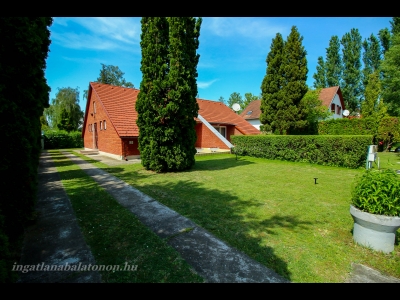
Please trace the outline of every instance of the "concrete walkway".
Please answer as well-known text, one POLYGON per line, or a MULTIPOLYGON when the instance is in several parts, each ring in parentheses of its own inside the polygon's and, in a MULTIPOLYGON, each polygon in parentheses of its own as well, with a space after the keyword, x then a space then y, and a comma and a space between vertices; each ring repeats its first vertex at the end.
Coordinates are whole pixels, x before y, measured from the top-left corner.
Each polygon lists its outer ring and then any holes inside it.
MULTIPOLYGON (((40 159, 38 173, 38 189, 37 202, 35 208, 38 215, 35 224, 26 229, 21 257, 19 264, 23 269, 28 267, 30 271, 18 272, 20 276, 18 282, 53 283, 59 282, 68 283, 76 283, 101 282, 101 277, 98 272, 90 271, 83 272, 65 271, 39 271, 56 266, 66 266, 67 264, 82 265, 96 264, 95 260, 82 235, 69 199, 63 187, 58 173, 50 156, 46 152, 42 152, 40 159)), ((15 270, 18 270, 19 266, 15 266, 15 270)))
MULTIPOLYGON (((123 206, 134 214, 147 226, 161 238, 169 238, 169 242, 192 267, 200 275, 208 282, 225 283, 253 282, 258 283, 288 283, 289 281, 235 249, 229 246, 190 220, 182 216, 119 179, 106 172, 67 152, 62 153, 79 166, 123 206)), ((71 264, 95 264, 95 260, 84 240, 79 228, 69 200, 64 190, 51 158, 46 152, 42 152, 39 169, 39 189, 38 200, 36 209, 39 213, 37 223, 27 230, 20 265, 35 265, 44 263, 46 265, 63 265, 67 262, 71 264)), ((101 278, 98 272, 34 272, 22 273, 19 282, 101 282, 101 278)), ((352 283, 365 282, 393 282, 400 283, 400 279, 385 276, 374 270, 361 265, 353 265, 353 271, 346 282, 352 283)), ((88 156, 109 165, 125 164, 134 162, 119 161, 102 155, 88 156)))

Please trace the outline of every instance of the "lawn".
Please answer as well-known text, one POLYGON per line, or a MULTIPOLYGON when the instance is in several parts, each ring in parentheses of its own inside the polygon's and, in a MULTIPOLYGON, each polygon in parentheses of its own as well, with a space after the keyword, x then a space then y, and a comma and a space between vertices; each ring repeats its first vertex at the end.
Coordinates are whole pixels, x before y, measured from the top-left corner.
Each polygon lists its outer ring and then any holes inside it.
POLYGON ((123 207, 80 168, 65 156, 54 150, 49 150, 61 178, 64 187, 69 197, 83 235, 95 258, 97 265, 115 266, 119 265, 121 270, 128 264, 134 271, 100 271, 103 282, 112 283, 183 283, 203 282, 204 280, 197 274, 192 269, 180 256, 178 252, 144 225, 130 212, 123 207))
MULTIPOLYGON (((109 167, 99 163, 95 164, 195 222, 215 235, 293 282, 344 282, 349 274, 352 262, 364 264, 392 276, 400 278, 400 248, 397 241, 394 252, 388 254, 378 253, 355 244, 352 239, 352 232, 353 221, 349 212, 351 189, 355 177, 362 172, 362 168, 357 170, 308 164, 269 160, 249 157, 236 157, 230 154, 213 155, 196 157, 196 164, 190 171, 160 174, 145 170, 140 164, 109 167)), ((379 153, 381 168, 398 168, 399 156, 394 153, 379 153)), ((93 163, 90 158, 84 157, 93 163)))

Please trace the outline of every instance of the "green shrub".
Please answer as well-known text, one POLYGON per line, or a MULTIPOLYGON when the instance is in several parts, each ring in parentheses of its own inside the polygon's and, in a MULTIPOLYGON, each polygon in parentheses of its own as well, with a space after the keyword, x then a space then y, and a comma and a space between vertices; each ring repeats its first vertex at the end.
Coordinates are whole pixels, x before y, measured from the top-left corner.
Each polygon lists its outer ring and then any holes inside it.
POLYGON ((44 132, 44 149, 52 149, 75 148, 83 148, 83 143, 82 134, 80 131, 76 131, 68 132, 64 130, 49 130, 44 132))
POLYGON ((398 176, 394 170, 389 169, 387 170, 367 170, 360 176, 356 179, 356 183, 353 188, 352 195, 352 204, 357 208, 368 213, 389 216, 400 216, 400 181, 398 176))
POLYGON ((243 136, 233 135, 230 139, 234 145, 233 153, 240 155, 245 155, 270 159, 274 159, 291 161, 306 162, 324 165, 352 168, 364 167, 367 153, 368 147, 372 142, 372 135, 350 136, 339 136, 327 135, 323 136, 315 135, 289 135, 285 136, 281 135, 271 135, 243 136))

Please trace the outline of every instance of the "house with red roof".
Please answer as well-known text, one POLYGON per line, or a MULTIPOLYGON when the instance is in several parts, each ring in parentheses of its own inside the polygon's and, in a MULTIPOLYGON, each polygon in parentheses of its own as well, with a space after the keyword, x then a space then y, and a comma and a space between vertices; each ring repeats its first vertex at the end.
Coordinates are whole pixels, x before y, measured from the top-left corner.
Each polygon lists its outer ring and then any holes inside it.
MULTIPOLYGON (((334 114, 330 118, 343 118, 343 111, 345 110, 345 106, 341 90, 339 86, 335 86, 333 87, 326 88, 322 88, 318 98, 322 101, 322 105, 326 106, 328 110, 334 114)), ((261 100, 254 100, 244 109, 240 115, 252 125, 259 130, 261 125, 260 118, 261 111, 260 108, 261 104, 261 100)))
MULTIPOLYGON (((136 123, 138 115, 135 109, 136 100, 139 93, 138 89, 116 86, 94 82, 90 82, 82 132, 85 150, 98 150, 100 154, 107 155, 119 159, 125 159, 140 158, 140 152, 138 148, 138 143, 139 129, 136 123)), ((233 146, 230 142, 230 135, 253 135, 260 134, 260 131, 253 126, 223 103, 209 100, 197 99, 199 110, 195 126, 197 137, 195 145, 198 150, 208 148, 214 148, 230 150, 233 146)))

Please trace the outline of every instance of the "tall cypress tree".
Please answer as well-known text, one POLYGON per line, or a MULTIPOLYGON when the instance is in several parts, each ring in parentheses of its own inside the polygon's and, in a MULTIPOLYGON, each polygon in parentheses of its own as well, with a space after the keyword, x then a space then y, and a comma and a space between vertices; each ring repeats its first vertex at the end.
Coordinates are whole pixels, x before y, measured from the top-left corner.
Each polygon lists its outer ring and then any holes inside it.
POLYGON ((138 139, 142 165, 147 169, 158 169, 163 160, 161 156, 160 149, 162 141, 162 132, 160 135, 160 125, 162 121, 160 111, 166 104, 168 87, 166 82, 169 69, 168 56, 168 49, 169 43, 168 32, 168 23, 165 17, 142 17, 141 22, 141 45, 142 55, 141 64, 142 80, 140 84, 140 90, 136 104, 136 109, 138 113, 137 123, 139 130, 139 137, 138 139))
POLYGON ((318 56, 318 61, 317 68, 316 66, 317 71, 313 76, 314 80, 313 87, 317 89, 322 88, 326 88, 327 87, 326 74, 326 69, 324 60, 322 56, 320 56, 319 58, 318 56))
POLYGON ((278 103, 282 98, 282 93, 283 75, 281 69, 283 61, 284 41, 281 34, 277 33, 270 46, 270 51, 267 56, 266 61, 267 66, 266 69, 266 74, 263 79, 261 87, 261 94, 262 96, 260 108, 261 112, 260 117, 262 131, 275 131, 277 128, 276 112, 278 103))
POLYGON ((361 82, 362 79, 361 74, 361 46, 362 48, 361 36, 358 30, 353 28, 350 32, 345 34, 342 38, 341 42, 343 46, 343 77, 342 92, 346 107, 351 111, 356 111, 360 106, 360 99, 362 95, 362 91, 361 82))
POLYGON ((326 59, 325 63, 326 71, 326 75, 327 87, 338 86, 341 84, 342 72, 343 72, 342 61, 340 53, 340 42, 338 36, 332 36, 329 42, 329 46, 326 50, 326 59))
POLYGON ((142 20, 142 33, 141 37, 142 57, 141 69, 143 76, 140 86, 140 91, 136 105, 138 116, 137 124, 139 128, 139 149, 141 153, 142 163, 145 168, 158 172, 186 170, 194 165, 195 145, 196 138, 194 117, 197 117, 198 107, 195 97, 197 93, 197 64, 200 56, 196 53, 199 43, 198 39, 200 31, 201 19, 189 18, 177 18, 145 17, 142 20))
POLYGON ((196 139, 195 122, 194 118, 198 116, 198 112, 199 108, 196 100, 197 90, 197 65, 199 60, 199 56, 196 52, 199 45, 198 39, 200 34, 201 18, 197 19, 192 17, 168 17, 169 27, 169 63, 170 67, 168 75, 168 85, 167 104, 164 109, 162 122, 165 141, 162 146, 161 150, 164 161, 161 171, 171 170, 178 171, 188 169, 194 165, 195 161, 194 157, 196 153, 195 145, 196 139))

